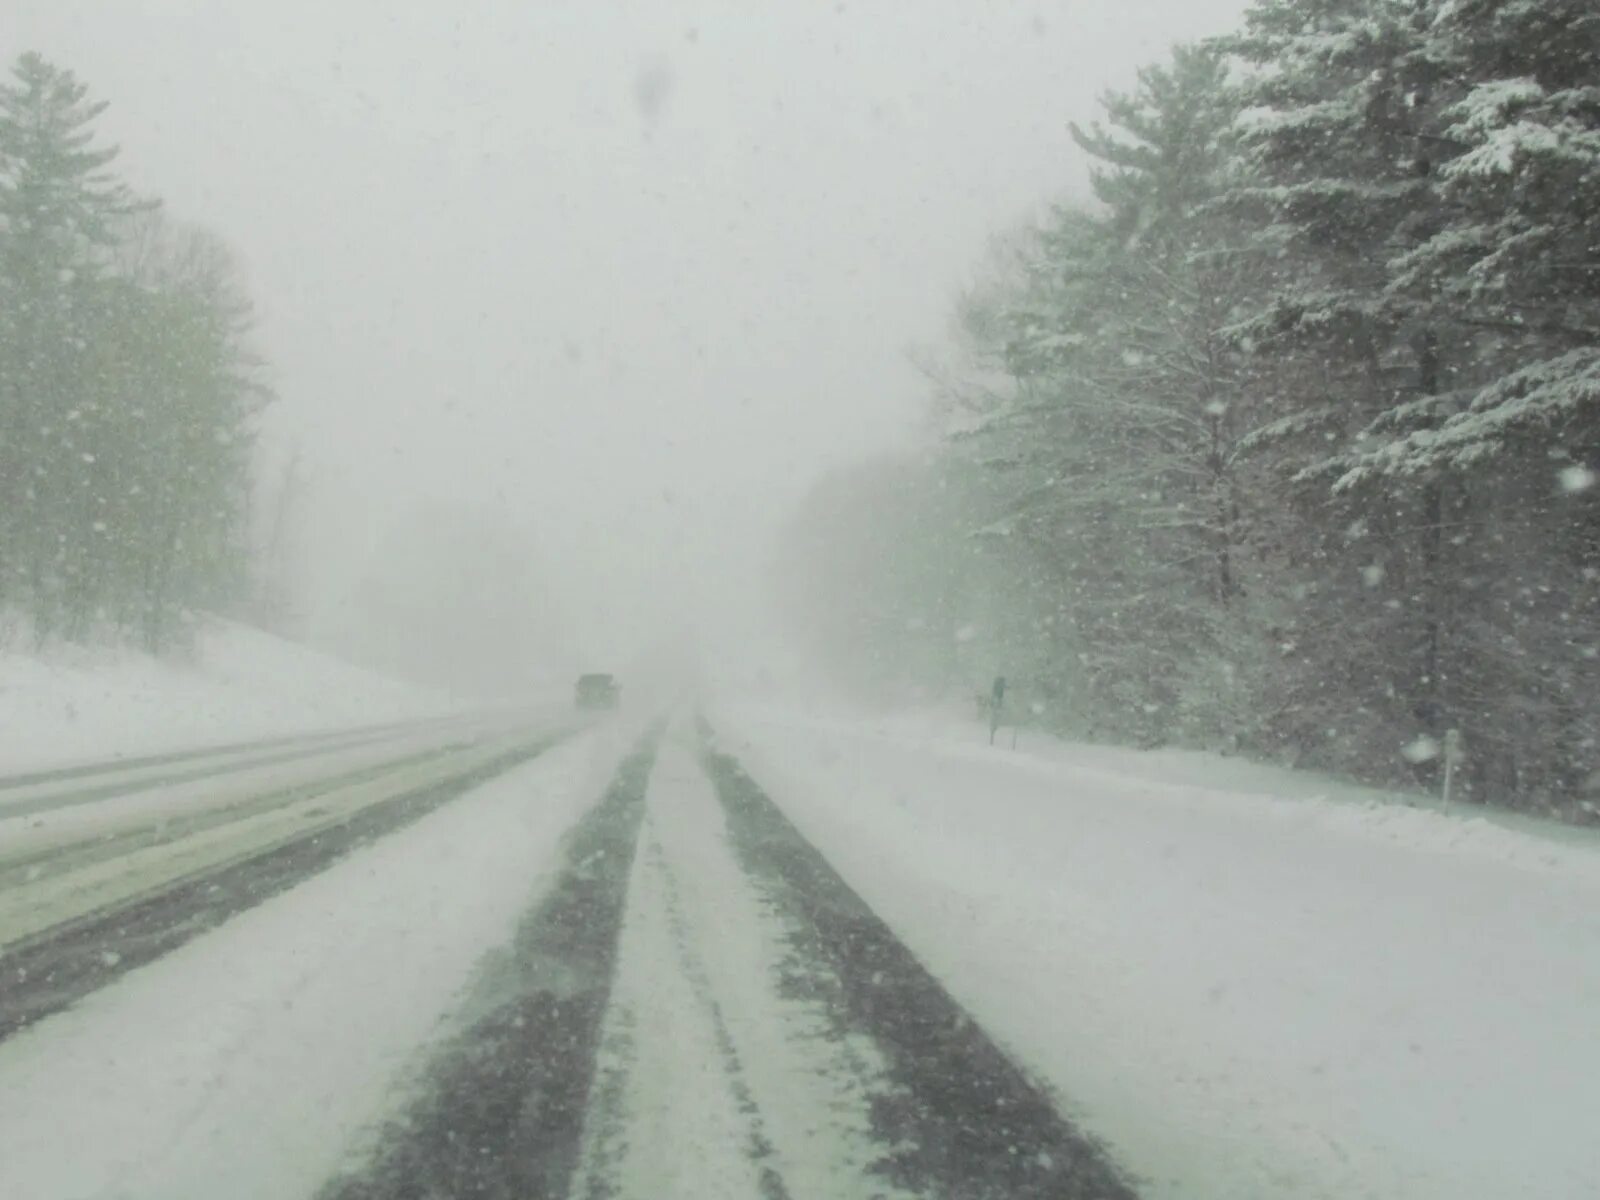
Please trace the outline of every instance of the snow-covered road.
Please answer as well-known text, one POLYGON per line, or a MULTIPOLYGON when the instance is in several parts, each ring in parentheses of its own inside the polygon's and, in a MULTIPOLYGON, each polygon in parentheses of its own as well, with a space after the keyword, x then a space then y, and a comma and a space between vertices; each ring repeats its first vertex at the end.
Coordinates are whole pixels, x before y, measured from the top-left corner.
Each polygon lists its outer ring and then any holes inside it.
POLYGON ((1081 1137, 796 833, 733 758, 706 752, 692 726, 680 721, 665 737, 654 763, 636 754, 568 841, 567 866, 517 929, 514 957, 491 960, 462 1005, 463 1016, 433 1053, 405 1107, 387 1122, 371 1150, 326 1194, 332 1200, 380 1197, 482 1195, 631 1200, 909 1196, 1126 1200, 1131 1196, 1099 1149, 1081 1137))
POLYGON ((170 911, 172 924, 193 923, 205 905, 169 899, 169 894, 204 887, 214 908, 226 884, 248 902, 308 873, 340 848, 417 816, 455 780, 492 770, 495 763, 526 753, 531 729, 558 728, 549 714, 512 723, 502 718, 424 726, 298 749, 210 758, 165 783, 113 767, 101 773, 0 791, 0 946, 11 980, 0 996, 0 1034, 39 1008, 22 997, 39 989, 42 978, 69 975, 67 957, 119 960, 150 950, 152 911, 170 911), (61 797, 33 797, 40 786, 69 788, 61 797), (6 805, 18 790, 26 797, 18 816, 6 805), (62 944, 77 947, 65 957, 55 951, 62 944))
POLYGON ((311 1196, 368 1122, 380 1117, 401 1083, 411 1051, 428 1040, 479 959, 499 944, 553 866, 560 836, 593 797, 592 780, 606 769, 607 750, 592 734, 549 751, 191 942, 0 1044, 0 1195, 53 1200, 116 1196, 167 1200, 311 1196))
POLYGON ((1323 798, 1338 789, 1314 778, 1196 757, 1178 765, 1131 752, 1064 746, 1033 735, 1021 753, 988 746, 976 726, 931 729, 747 711, 720 720, 727 742, 807 836, 974 1016, 1055 1089, 1069 1112, 1107 1140, 1148 1197, 1445 1200, 1467 1197, 1575 1200, 1600 1194, 1600 841, 1576 831, 1511 830, 1474 816, 1323 798))
POLYGON ((203 747, 146 756, 76 764, 68 767, 0 776, 0 820, 11 820, 160 789, 167 796, 179 783, 213 780, 219 776, 286 763, 313 761, 317 756, 364 748, 386 749, 391 743, 443 734, 474 733, 487 726, 484 717, 473 714, 203 747))
POLYGON ((826 1009, 818 999, 787 995, 778 966, 789 953, 787 930, 752 878, 739 867, 725 833, 723 808, 681 729, 664 745, 652 777, 641 838, 628 891, 615 983, 602 1037, 599 1081, 587 1126, 582 1168, 572 1196, 648 1200, 658 1197, 825 1196, 841 1199, 892 1195, 884 1180, 868 1173, 876 1157, 868 1107, 871 1094, 889 1089, 868 1041, 833 1039, 826 1009))
MULTIPOLYGON (((108 973, 67 980, 79 989, 0 1040, 0 1194, 55 1200, 185 1200, 224 1195, 274 1200, 494 1194, 559 1197, 1013 1196, 1121 1200, 1131 1196, 1099 1149, 1085 1140, 797 833, 736 760, 707 748, 705 732, 681 716, 664 736, 621 717, 463 792, 261 894, 228 892, 226 872, 128 907, 156 923, 100 928, 108 973), (185 928, 176 943, 161 940, 169 918, 185 928)), ((30 994, 39 972, 26 942, 0 959, 9 1002, 30 994)), ((462 752, 429 760, 444 777, 462 766, 462 752)), ((499 765, 493 738, 466 753, 499 765)))
MULTIPOLYGON (((1040 741, 1013 754, 960 724, 933 732, 739 709, 652 727, 627 713, 556 744, 489 734, 371 775, 372 745, 324 746, 313 761, 358 772, 314 801, 313 837, 235 841, 227 863, 183 867, 202 887, 156 886, 154 900, 111 906, 124 926, 69 925, 105 961, 0 1043, 0 1195, 42 1200, 359 1200, 440 1195, 609 1198, 959 1196, 1201 1200, 1513 1197, 1565 1200, 1600 1194, 1600 1153, 1590 1127, 1600 1104, 1600 850, 1594 840, 1312 794, 1306 777, 1241 776, 1235 766, 1184 765, 1040 741)), ((171 863, 309 801, 298 793, 217 824, 185 781, 119 802, 178 830, 175 842, 118 843, 136 825, 114 824, 106 863, 171 863)), ((26 939, 0 954, 0 1010, 37 986, 26 939)), ((238 788, 265 768, 247 755, 214 785, 238 788)), ((116 811, 109 797, 40 815, 116 811)))

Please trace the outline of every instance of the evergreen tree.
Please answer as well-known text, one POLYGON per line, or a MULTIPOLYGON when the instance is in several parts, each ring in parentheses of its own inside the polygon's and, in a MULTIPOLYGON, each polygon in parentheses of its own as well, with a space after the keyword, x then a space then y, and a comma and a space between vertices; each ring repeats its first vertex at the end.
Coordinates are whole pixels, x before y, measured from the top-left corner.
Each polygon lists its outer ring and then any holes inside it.
POLYGON ((116 150, 98 145, 93 125, 104 107, 70 74, 29 53, 16 62, 13 82, 0 86, 0 427, 0 602, 28 615, 38 638, 119 627, 155 650, 170 645, 187 606, 230 604, 244 580, 251 416, 267 396, 254 377, 255 364, 245 344, 250 310, 235 282, 226 252, 214 238, 166 226, 108 170, 116 150))
POLYGON ((1142 73, 1135 91, 1105 98, 1104 122, 1073 133, 1095 162, 1096 210, 1062 210, 1023 247, 997 287, 963 313, 986 375, 946 458, 988 472, 994 495, 969 509, 968 523, 1011 577, 992 593, 1021 612, 1059 616, 1041 671, 1084 697, 1078 729, 1146 742, 1174 737, 1240 746, 1386 781, 1427 781, 1446 730, 1466 733, 1468 787, 1498 802, 1575 807, 1600 775, 1600 486, 1600 219, 1591 203, 1600 174, 1600 15, 1580 0, 1257 0, 1239 32, 1142 73))
MULTIPOLYGON (((1265 457, 1301 484, 1302 541, 1321 577, 1308 594, 1309 627, 1325 631, 1327 645, 1310 645, 1313 661, 1341 662, 1353 613, 1373 612, 1358 646, 1366 660, 1354 679, 1337 676, 1329 699, 1357 716, 1356 727, 1377 723, 1439 739, 1448 728, 1466 729, 1484 785, 1529 793, 1550 770, 1569 781, 1593 767, 1590 758, 1556 767, 1532 749, 1550 730, 1571 727, 1576 707, 1595 694, 1575 653, 1593 625, 1593 600, 1558 613, 1576 637, 1556 659, 1536 647, 1526 610, 1542 595, 1584 595, 1580 562, 1558 569, 1561 526, 1583 505, 1560 501, 1538 457, 1580 465, 1592 452, 1584 412, 1594 408, 1594 322, 1578 314, 1592 270, 1593 218, 1565 190, 1596 177, 1582 147, 1592 124, 1593 17, 1574 6, 1349 0, 1311 5, 1267 0, 1249 13, 1244 34, 1224 44, 1251 66, 1238 133, 1245 169, 1229 200, 1256 223, 1260 259, 1282 265, 1244 332, 1269 361, 1279 418, 1256 438, 1265 457), (1511 444, 1523 451, 1497 464, 1490 460, 1511 444)), ((1368 760, 1383 756, 1380 742, 1362 745, 1368 760)))
POLYGON ((0 546, 0 596, 14 594, 20 582, 33 596, 42 630, 55 622, 70 571, 72 532, 61 521, 77 510, 93 452, 84 445, 81 428, 93 419, 82 353, 91 340, 99 285, 119 221, 140 206, 126 187, 106 170, 118 151, 96 145, 93 124, 106 105, 87 100, 87 89, 73 75, 30 53, 18 58, 12 82, 0 84, 0 312, 0 502, 4 531, 0 546))
MULTIPOLYGON (((1075 670, 1099 731, 1155 742, 1173 736, 1185 718, 1184 695, 1198 659, 1213 659, 1235 635, 1252 558, 1253 517, 1243 504, 1238 443, 1250 417, 1241 404, 1239 356, 1225 335, 1240 297, 1242 262, 1228 218, 1208 208, 1226 163, 1221 137, 1234 116, 1219 57, 1206 49, 1180 48, 1169 65, 1144 70, 1135 92, 1105 98, 1107 125, 1074 130, 1074 137, 1100 164, 1093 177, 1099 212, 1062 211, 1031 248, 1021 285, 990 324, 1001 340, 1000 359, 1016 384, 1014 395, 976 434, 1014 450, 1001 455, 1019 486, 1007 529, 1037 545, 1063 583, 1063 616, 1079 649, 1075 670)), ((1245 731, 1232 727, 1207 732, 1234 741, 1245 731)))

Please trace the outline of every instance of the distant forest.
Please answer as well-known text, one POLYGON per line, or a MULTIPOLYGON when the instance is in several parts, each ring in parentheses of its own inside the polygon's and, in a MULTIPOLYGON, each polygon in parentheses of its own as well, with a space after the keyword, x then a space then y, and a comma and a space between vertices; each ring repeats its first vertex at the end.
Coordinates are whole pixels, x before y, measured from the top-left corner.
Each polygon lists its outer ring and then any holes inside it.
POLYGON ((842 471, 815 490, 788 530, 778 572, 795 627, 836 675, 865 693, 969 697, 1003 672, 1033 718, 1062 733, 1137 744, 1210 747, 1412 787, 1437 787, 1448 734, 1458 732, 1465 793, 1490 803, 1600 820, 1600 52, 1600 13, 1591 0, 1259 0, 1233 35, 1178 49, 1071 134, 1096 163, 1092 203, 1063 206, 992 254, 959 309, 960 346, 934 372, 944 437, 929 456, 842 471))

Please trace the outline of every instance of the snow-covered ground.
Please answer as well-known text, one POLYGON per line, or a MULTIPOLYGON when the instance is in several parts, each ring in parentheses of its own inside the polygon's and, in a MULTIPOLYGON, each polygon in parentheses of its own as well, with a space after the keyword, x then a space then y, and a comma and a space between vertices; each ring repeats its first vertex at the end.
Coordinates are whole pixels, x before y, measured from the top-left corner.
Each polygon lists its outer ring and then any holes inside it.
POLYGON ((427 1046, 437 1037, 482 955, 507 942, 518 918, 559 865, 559 838, 603 789, 628 741, 604 728, 568 742, 93 994, 71 1010, 47 1019, 0 1045, 0 1196, 64 1200, 160 1197, 164 1200, 304 1200, 380 1120, 400 1106, 427 1046))
POLYGON ((95 760, 213 743, 374 724, 439 715, 462 705, 450 697, 368 672, 296 644, 238 624, 212 620, 200 634, 193 662, 164 661, 131 650, 92 646, 53 645, 40 652, 20 646, 0 646, 0 774, 83 760, 95 760))
POLYGON ((1149 1196, 1196 1200, 1517 1197, 1564 1200, 1600 1195, 1600 843, 1584 831, 1506 827, 1470 813, 1441 814, 1312 777, 1224 760, 1071 746, 1024 732, 1018 751, 986 745, 986 731, 962 720, 858 721, 753 708, 717 715, 724 742, 835 866, 991 1033, 1058 1090, 1069 1112, 1109 1143, 1149 1196))
MULTIPOLYGON (((1070 1118, 1105 1140, 1150 1200, 1572 1198, 1600 1195, 1600 1036, 1600 840, 1582 831, 1504 827, 1470 813, 1445 814, 1298 774, 1208 758, 1076 747, 1027 733, 1015 752, 958 717, 887 720, 734 706, 712 715, 723 745, 988 1032, 1057 1093, 1070 1118)), ((0 1043, 0 1196, 292 1200, 361 1156, 425 1088, 428 1051, 454 1032, 476 968, 501 947, 562 866, 561 836, 600 794, 651 714, 626 712, 322 871, 0 1043)), ((680 724, 666 737, 651 781, 629 895, 581 1177, 626 1195, 746 1193, 770 1171, 818 1195, 882 1193, 868 1111, 882 1074, 864 1045, 829 1040, 811 1000, 777 985, 787 937, 770 879, 748 866, 680 724)))

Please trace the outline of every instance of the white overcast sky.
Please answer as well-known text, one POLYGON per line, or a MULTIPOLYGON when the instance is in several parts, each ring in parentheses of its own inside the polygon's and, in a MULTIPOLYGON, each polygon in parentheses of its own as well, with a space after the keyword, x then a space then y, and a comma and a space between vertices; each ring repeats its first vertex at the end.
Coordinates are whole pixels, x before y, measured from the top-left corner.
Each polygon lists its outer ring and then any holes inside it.
POLYGON ((494 505, 537 529, 541 555, 591 642, 624 645, 719 590, 746 587, 781 512, 828 465, 905 441, 918 421, 923 390, 905 351, 941 338, 954 297, 993 235, 1082 187, 1087 169, 1065 126, 1095 116, 1094 98, 1177 41, 1222 31, 1236 21, 1244 0, 884 0, 660 0, 632 3, 609 0, 0 0, 0 53, 34 48, 77 72, 110 107, 103 122, 133 183, 223 235, 244 261, 281 402, 270 418, 268 447, 296 438, 331 496, 317 522, 325 562, 358 545, 373 521, 423 495, 494 505))

